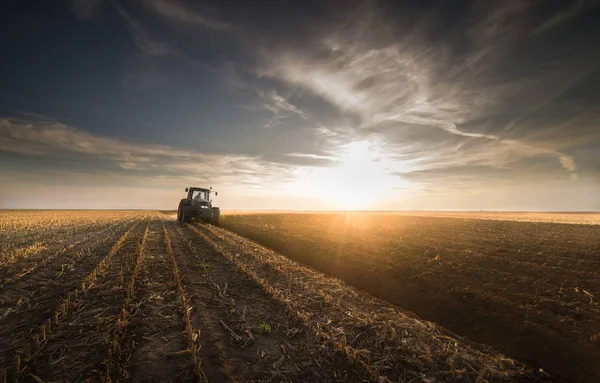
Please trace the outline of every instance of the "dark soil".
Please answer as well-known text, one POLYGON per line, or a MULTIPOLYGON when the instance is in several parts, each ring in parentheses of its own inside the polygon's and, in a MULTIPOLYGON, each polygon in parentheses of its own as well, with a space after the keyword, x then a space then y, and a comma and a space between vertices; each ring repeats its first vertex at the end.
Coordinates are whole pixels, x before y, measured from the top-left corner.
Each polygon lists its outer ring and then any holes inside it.
POLYGON ((146 244, 144 260, 134 296, 136 308, 131 314, 125 339, 128 348, 132 350, 130 358, 127 362, 125 368, 130 373, 129 380, 135 382, 196 382, 193 372, 192 360, 186 351, 187 343, 184 333, 184 325, 176 297, 177 293, 176 286, 171 266, 167 259, 162 227, 158 221, 152 223, 146 244))
MULTIPOLYGON (((440 326, 421 320, 411 313, 296 262, 223 229, 199 223, 182 224, 161 213, 134 213, 111 230, 94 232, 72 229, 90 240, 75 244, 65 237, 51 240, 59 254, 40 264, 36 258, 10 264, 12 271, 35 264, 36 268, 5 285, 0 303, 7 309, 0 316, 0 380, 27 382, 187 381, 310 382, 422 381, 475 382, 550 382, 547 375, 500 354, 486 346, 466 341, 440 326)), ((375 256, 363 244, 372 241, 383 255, 385 247, 364 233, 347 231, 348 242, 361 239, 350 247, 336 242, 330 250, 330 272, 357 279, 359 269, 365 282, 380 279, 400 297, 411 295, 398 290, 399 285, 407 288, 420 279, 409 278, 410 272, 393 274, 393 270, 426 265, 421 280, 442 283, 435 276, 432 257, 407 259, 391 254, 388 262, 374 264, 375 256), (389 283, 392 274, 399 279, 389 283), (377 269, 380 264, 393 266, 377 269)), ((305 241, 312 233, 299 225, 279 232, 287 245, 310 252, 306 262, 327 258, 315 250, 327 243, 318 237, 305 241)), ((549 298, 535 306, 542 310, 563 310, 549 298)), ((508 298, 501 300, 491 295, 489 300, 503 310, 508 298)), ((592 294, 596 291, 594 285, 583 283, 577 288, 592 294)), ((455 290, 436 291, 450 303, 455 290)), ((47 236, 48 230, 41 226, 26 233, 47 236)), ((573 307, 597 308, 583 300, 572 302, 573 307)), ((473 303, 482 297, 463 291, 457 302, 465 295, 473 303)), ((502 297, 528 296, 526 289, 502 297)), ((510 269, 498 269, 494 275, 510 275, 510 269)), ((560 297, 577 297, 565 288, 560 297)), ((60 220, 52 224, 63 237, 60 220)), ((584 277, 595 273, 588 269, 580 271, 584 277)), ((579 263, 595 262, 592 256, 579 263)), ((460 266, 469 274, 471 265, 460 266)), ((98 214, 90 211, 90 223, 98 214)), ((14 231, 18 241, 24 232, 14 231)), ((522 283, 513 275, 510 283, 522 283)), ((72 224, 67 213, 64 224, 72 224)), ((543 279, 535 286, 544 289, 543 279)), ((592 314, 582 310, 585 319, 592 314)), ((8 247, 13 246, 7 233, 8 247)), ((471 285, 457 284, 456 289, 471 285)))
POLYGON ((169 231, 173 239, 173 247, 177 260, 181 267, 193 310, 192 322, 195 328, 201 329, 201 336, 203 369, 210 381, 268 381, 337 382, 360 381, 366 377, 353 365, 321 343, 308 338, 305 328, 296 317, 286 312, 285 307, 268 295, 246 274, 229 262, 215 249, 188 229, 172 223, 169 231))
POLYGON ((600 230, 598 226, 526 222, 519 222, 360 214, 309 215, 297 214, 224 216, 222 226, 261 243, 289 257, 347 282, 376 296, 414 312, 426 320, 434 321, 476 342, 488 344, 507 355, 549 372, 551 376, 571 382, 600 382, 600 306, 592 297, 600 297, 600 230))

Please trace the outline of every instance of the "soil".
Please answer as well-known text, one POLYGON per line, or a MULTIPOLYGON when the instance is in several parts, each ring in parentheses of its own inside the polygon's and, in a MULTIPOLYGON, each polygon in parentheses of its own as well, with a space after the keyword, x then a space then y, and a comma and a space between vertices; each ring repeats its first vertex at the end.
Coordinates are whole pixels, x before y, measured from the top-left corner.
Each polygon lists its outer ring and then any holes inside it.
MULTIPOLYGON (((385 382, 400 381, 423 382, 544 382, 557 381, 545 373, 503 355, 485 345, 474 343, 405 310, 312 269, 224 229, 200 223, 184 224, 175 221, 173 216, 156 212, 132 213, 126 220, 121 211, 114 219, 115 226, 109 230, 89 231, 88 241, 72 242, 66 238, 56 238, 55 243, 64 243, 55 257, 23 260, 23 265, 36 265, 33 270, 2 286, 0 301, 4 301, 5 309, 0 318, 0 381, 43 382, 148 382, 225 381, 274 382, 291 381, 314 382, 385 382)), ((59 227, 74 225, 66 212, 53 222, 52 230, 67 236, 59 227)), ((28 234, 46 238, 49 229, 24 222, 28 234)), ((17 226, 6 238, 10 249, 11 234, 21 242, 23 231, 17 226)), ((79 224, 86 225, 81 212, 76 212, 79 224)), ((96 212, 90 212, 89 221, 94 221, 96 212)), ((21 261, 6 266, 19 268, 21 261)))
POLYGON ((340 279, 373 295, 411 311, 423 318, 437 323, 473 341, 489 345, 505 354, 548 372, 557 379, 572 382, 600 382, 600 344, 596 340, 600 333, 600 305, 593 297, 600 297, 600 227, 595 225, 586 225, 512 221, 427 217, 353 213, 349 214, 297 214, 227 215, 222 218, 222 226, 256 241, 297 261, 340 279))

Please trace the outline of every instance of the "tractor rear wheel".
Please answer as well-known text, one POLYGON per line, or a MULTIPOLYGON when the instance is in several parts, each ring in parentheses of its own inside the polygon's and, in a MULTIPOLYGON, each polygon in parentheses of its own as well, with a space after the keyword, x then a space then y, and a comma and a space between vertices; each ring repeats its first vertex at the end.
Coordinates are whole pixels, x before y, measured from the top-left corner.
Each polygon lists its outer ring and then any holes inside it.
POLYGON ((213 208, 212 211, 212 216, 210 220, 210 222, 213 226, 214 225, 218 226, 220 222, 220 209, 218 208, 213 208))
POLYGON ((187 205, 183 207, 182 214, 182 222, 189 223, 191 222, 192 218, 192 207, 188 205, 187 205))

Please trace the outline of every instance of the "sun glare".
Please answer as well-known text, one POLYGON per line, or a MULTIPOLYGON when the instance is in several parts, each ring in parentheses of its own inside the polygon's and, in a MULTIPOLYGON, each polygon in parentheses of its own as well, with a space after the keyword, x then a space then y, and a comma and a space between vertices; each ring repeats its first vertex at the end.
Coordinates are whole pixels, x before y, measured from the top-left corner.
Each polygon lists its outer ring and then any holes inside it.
POLYGON ((305 174, 298 181, 311 189, 333 209, 350 210, 359 210, 376 208, 388 196, 402 186, 407 184, 395 172, 406 170, 406 165, 401 163, 384 152, 376 140, 368 139, 347 143, 341 146, 335 156, 338 165, 331 167, 312 168, 309 174, 305 174))

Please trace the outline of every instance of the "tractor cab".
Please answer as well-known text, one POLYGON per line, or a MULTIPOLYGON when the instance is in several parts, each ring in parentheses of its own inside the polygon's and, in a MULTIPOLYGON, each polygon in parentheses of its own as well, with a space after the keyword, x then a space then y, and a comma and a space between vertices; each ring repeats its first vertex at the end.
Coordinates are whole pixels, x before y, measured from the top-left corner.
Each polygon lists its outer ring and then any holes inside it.
MULTIPOLYGON (((188 193, 187 198, 188 200, 209 201, 210 201, 210 193, 212 192, 212 188, 208 189, 196 187, 189 187, 184 190, 188 193)), ((215 196, 219 195, 217 194, 219 193, 215 192, 215 196)))

